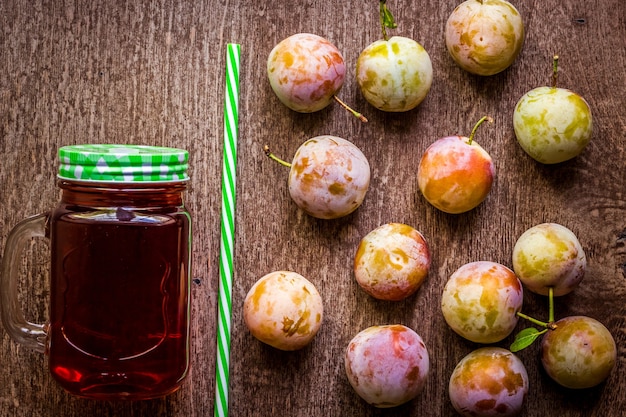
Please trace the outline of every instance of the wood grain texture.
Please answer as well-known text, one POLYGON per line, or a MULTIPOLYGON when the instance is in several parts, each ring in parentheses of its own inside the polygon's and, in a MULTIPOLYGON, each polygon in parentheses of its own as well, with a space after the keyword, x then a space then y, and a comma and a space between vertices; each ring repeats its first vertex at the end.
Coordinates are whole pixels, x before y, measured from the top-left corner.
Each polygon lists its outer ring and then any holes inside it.
MULTIPOLYGON (((557 317, 582 313, 601 320, 613 334, 618 346, 618 363, 605 385, 579 392, 559 388, 541 369, 536 345, 519 353, 529 372, 531 390, 523 415, 620 416, 626 408, 626 109, 626 4, 621 0, 554 0, 514 2, 526 25, 526 39, 522 53, 510 69, 487 79, 464 73, 450 60, 443 41, 444 23, 458 2, 406 1, 389 3, 399 27, 391 33, 414 38, 426 48, 433 62, 434 80, 429 96, 416 110, 403 114, 384 114, 372 108, 363 99, 354 80, 354 66, 360 50, 379 38, 378 3, 330 2, 319 0, 268 2, 255 0, 155 1, 44 1, 6 0, 0 3, 0 249, 13 225, 25 217, 53 208, 58 199, 55 156, 59 146, 78 143, 133 143, 182 147, 190 150, 191 182, 186 201, 194 218, 192 372, 181 390, 165 399, 135 403, 92 402, 73 398, 58 388, 47 372, 45 358, 18 346, 0 329, 0 416, 207 416, 213 412, 221 157, 222 145, 225 44, 231 42, 242 44, 240 123, 231 379, 231 416, 455 415, 447 396, 447 382, 456 362, 478 345, 463 341, 446 326, 440 311, 441 292, 449 275, 464 262, 489 259, 510 266, 512 246, 524 230, 543 221, 556 221, 575 231, 587 253, 589 268, 583 284, 573 293, 557 300, 557 317), (338 221, 320 221, 302 214, 290 200, 286 185, 288 171, 267 159, 261 149, 267 142, 277 154, 289 159, 303 141, 319 134, 335 134, 356 143, 370 160, 373 180, 365 202, 355 213, 338 221), (423 337, 431 353, 431 372, 425 391, 415 400, 394 410, 374 410, 353 393, 343 370, 343 352, 352 336, 369 325, 392 323, 409 325, 423 337), (561 165, 543 166, 528 158, 517 144, 512 127, 512 107, 527 90, 550 82, 552 55, 560 54, 560 85, 575 90, 589 101, 594 115, 594 138, 582 155, 561 165), (300 31, 325 36, 342 51, 349 71, 340 97, 365 114, 370 122, 364 125, 335 105, 314 114, 296 114, 280 104, 268 84, 265 71, 267 54, 278 41, 300 31), (255 341, 243 323, 241 305, 250 286, 264 274, 277 269, 292 269, 312 280, 325 300, 325 323, 312 344, 299 352, 283 353, 255 341), (469 133, 475 121, 487 113, 496 123, 482 126, 476 139, 496 160, 497 178, 490 196, 479 208, 462 215, 445 215, 427 204, 417 189, 416 172, 420 156, 430 143, 443 135, 469 133), (360 290, 352 274, 353 255, 361 238, 377 226, 390 221, 408 223, 423 232, 434 256, 429 275, 419 292, 403 302, 378 302, 360 290)), ((47 245, 37 240, 24 260, 20 299, 30 320, 41 322, 47 317, 47 245)), ((531 315, 546 316, 546 299, 527 293, 524 310, 531 315)), ((512 336, 499 345, 508 346, 512 336)))

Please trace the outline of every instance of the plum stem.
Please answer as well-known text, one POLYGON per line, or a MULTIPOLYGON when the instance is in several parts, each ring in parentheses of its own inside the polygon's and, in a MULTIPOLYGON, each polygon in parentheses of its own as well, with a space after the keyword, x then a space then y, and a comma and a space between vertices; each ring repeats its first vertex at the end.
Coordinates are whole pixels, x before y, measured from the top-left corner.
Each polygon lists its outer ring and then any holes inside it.
POLYGON ((515 313, 520 317, 525 319, 537 325, 542 327, 549 328, 549 323, 543 322, 527 315, 523 313, 519 312, 515 313))
POLYGON ((555 88, 557 87, 558 73, 558 63, 559 57, 558 55, 554 55, 553 60, 553 66, 552 83, 552 87, 555 88))
POLYGON ((489 116, 483 116, 475 125, 472 130, 467 142, 469 146, 470 145, 471 145, 475 134, 478 128, 484 121, 488 121, 490 124, 494 122, 493 118, 489 116))
POLYGON ((356 111, 351 108, 344 102, 335 95, 333 97, 337 103, 339 103, 342 107, 348 111, 353 115, 358 118, 364 123, 368 122, 368 119, 360 113, 356 111))
POLYGON ((271 159, 286 167, 291 168, 292 164, 289 163, 281 159, 272 153, 268 145, 264 145, 263 149, 266 155, 267 156, 271 159))
POLYGON ((554 330, 558 327, 555 322, 554 305, 554 288, 549 286, 548 300, 549 298, 549 317, 548 322, 544 322, 529 316, 521 312, 517 312, 518 316, 527 320, 537 325, 545 328, 550 330, 554 330))
POLYGON ((554 321, 555 316, 554 307, 554 289, 553 287, 549 287, 549 292, 548 296, 549 300, 549 323, 553 323, 554 321))
POLYGON ((546 327, 551 330, 556 330, 557 326, 555 322, 554 299, 554 289, 553 287, 549 287, 549 292, 548 296, 549 300, 549 318, 548 323, 546 327))

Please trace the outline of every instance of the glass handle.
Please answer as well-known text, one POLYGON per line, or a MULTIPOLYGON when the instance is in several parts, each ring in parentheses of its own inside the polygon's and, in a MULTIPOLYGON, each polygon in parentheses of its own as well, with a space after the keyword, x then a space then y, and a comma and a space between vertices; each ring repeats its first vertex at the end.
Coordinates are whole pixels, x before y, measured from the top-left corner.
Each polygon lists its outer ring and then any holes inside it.
POLYGON ((48 218, 48 214, 40 214, 24 220, 17 224, 10 232, 7 239, 0 271, 0 310, 2 322, 10 337, 17 342, 42 353, 45 352, 46 340, 45 325, 28 322, 25 318, 22 310, 18 303, 18 279, 20 262, 26 244, 34 237, 45 237, 45 229, 48 218))

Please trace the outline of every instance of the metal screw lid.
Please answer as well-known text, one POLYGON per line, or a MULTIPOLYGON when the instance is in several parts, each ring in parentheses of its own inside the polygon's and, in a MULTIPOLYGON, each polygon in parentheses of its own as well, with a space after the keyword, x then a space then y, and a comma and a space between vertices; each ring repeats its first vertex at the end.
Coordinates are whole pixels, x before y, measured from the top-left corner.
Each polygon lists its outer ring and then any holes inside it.
POLYGON ((85 144, 60 147, 58 154, 60 164, 58 174, 58 178, 71 180, 109 182, 161 182, 184 181, 189 179, 187 172, 188 166, 188 151, 174 148, 139 145, 97 144, 85 144))

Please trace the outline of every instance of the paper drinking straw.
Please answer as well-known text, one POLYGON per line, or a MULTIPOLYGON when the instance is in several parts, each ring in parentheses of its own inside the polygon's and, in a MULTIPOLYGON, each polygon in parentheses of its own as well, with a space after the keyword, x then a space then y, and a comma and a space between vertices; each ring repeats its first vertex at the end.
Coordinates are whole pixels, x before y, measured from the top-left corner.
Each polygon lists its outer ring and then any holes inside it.
POLYGON ((238 120, 239 74, 240 45, 228 43, 227 47, 226 62, 226 83, 224 109, 224 136, 222 186, 221 224, 220 258, 219 267, 219 287, 217 333, 216 376, 216 389, 214 411, 215 416, 228 416, 228 398, 229 378, 232 299, 232 286, 234 243, 234 227, 236 196, 236 176, 237 154, 238 120))

